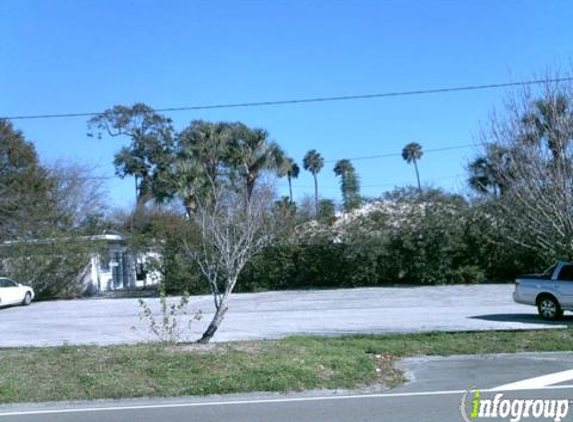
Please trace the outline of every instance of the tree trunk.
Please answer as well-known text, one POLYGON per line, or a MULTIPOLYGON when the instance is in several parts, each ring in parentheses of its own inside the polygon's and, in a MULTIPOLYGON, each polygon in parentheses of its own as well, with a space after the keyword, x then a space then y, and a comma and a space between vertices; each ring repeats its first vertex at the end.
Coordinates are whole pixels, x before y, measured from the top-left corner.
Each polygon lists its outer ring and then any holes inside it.
POLYGON ((253 173, 252 170, 247 170, 246 183, 247 197, 247 201, 250 202, 255 186, 256 182, 257 182, 258 175, 257 173, 253 173))
POLYGON ((186 197, 183 202, 184 202, 184 206, 188 217, 190 218, 196 213, 197 209, 197 205, 193 198, 189 197, 186 197))
POLYGON ((247 201, 250 202, 253 192, 255 183, 256 182, 248 180, 250 181, 247 181, 247 201))
POLYGON ((140 194, 139 196, 139 191, 138 176, 136 175, 134 176, 135 182, 135 194, 136 202, 139 202, 140 194))
POLYGON ((292 203, 294 202, 293 198, 292 181, 290 176, 287 177, 289 188, 290 202, 292 203))
POLYGON ((201 337, 198 341, 198 343, 203 344, 207 344, 211 339, 214 335, 218 329, 228 309, 226 301, 228 300, 226 299, 221 303, 208 327, 201 337))
POLYGON ((417 179, 418 188, 421 193, 422 188, 421 187, 421 185, 420 178, 417 164, 417 160, 415 160, 413 161, 414 165, 417 179))
POLYGON ((317 177, 315 173, 313 173, 315 189, 315 215, 318 215, 318 192, 317 177))

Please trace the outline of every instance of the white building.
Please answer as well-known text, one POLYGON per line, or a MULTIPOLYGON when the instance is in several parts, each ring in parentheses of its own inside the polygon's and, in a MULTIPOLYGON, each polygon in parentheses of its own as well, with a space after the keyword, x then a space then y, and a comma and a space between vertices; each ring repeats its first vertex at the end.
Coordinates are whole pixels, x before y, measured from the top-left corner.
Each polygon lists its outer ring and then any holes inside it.
MULTIPOLYGON (((62 239, 58 241, 83 242, 88 242, 90 246, 89 260, 83 270, 78 275, 78 281, 83 286, 81 290, 87 295, 97 294, 101 292, 123 290, 135 290, 158 284, 161 280, 160 272, 149 269, 149 263, 160 256, 155 253, 136 254, 129 248, 127 236, 115 231, 105 231, 102 235, 83 236, 66 239, 62 239)), ((43 245, 49 245, 53 240, 41 240, 25 241, 26 244, 43 245)), ((9 248, 21 243, 21 240, 16 242, 4 242, 0 247, 9 248)), ((4 264, 9 267, 9 261, 4 264)))
POLYGON ((129 250, 126 237, 118 232, 108 231, 101 235, 87 236, 80 239, 91 242, 98 246, 91 254, 89 264, 82 281, 87 291, 100 292, 118 290, 140 289, 152 285, 157 285, 161 278, 157 271, 146 271, 149 261, 158 257, 156 253, 134 254, 129 250))

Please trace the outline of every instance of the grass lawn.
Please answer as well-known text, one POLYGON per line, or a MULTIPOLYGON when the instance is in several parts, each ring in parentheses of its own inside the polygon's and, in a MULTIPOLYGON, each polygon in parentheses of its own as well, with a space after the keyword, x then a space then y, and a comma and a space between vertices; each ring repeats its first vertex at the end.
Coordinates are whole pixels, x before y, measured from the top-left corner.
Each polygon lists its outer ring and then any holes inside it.
POLYGON ((573 330, 563 329, 552 330, 454 333, 434 333, 378 336, 366 335, 330 338, 320 337, 294 337, 273 341, 236 342, 206 346, 188 345, 167 346, 156 344, 105 347, 87 346, 66 346, 51 348, 26 348, 0 349, 0 403, 65 400, 85 400, 107 398, 149 397, 219 394, 258 391, 294 391, 319 388, 358 388, 380 383, 390 386, 404 382, 402 374, 394 368, 393 361, 400 357, 419 355, 438 355, 536 351, 569 351, 573 342, 573 330))

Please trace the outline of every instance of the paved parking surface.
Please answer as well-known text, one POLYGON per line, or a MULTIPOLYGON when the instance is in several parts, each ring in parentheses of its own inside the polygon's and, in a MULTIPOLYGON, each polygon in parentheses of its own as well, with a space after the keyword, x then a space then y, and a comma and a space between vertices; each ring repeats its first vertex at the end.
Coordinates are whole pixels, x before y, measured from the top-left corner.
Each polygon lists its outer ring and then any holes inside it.
MULTIPOLYGON (((515 304, 512 300, 513 285, 481 285, 477 286, 449 286, 402 288, 366 288, 347 290, 295 291, 237 294, 233 297, 229 311, 214 341, 277 338, 295 334, 331 334, 442 331, 550 328, 571 325, 573 318, 569 316, 556 324, 539 320, 533 307, 515 304)), ((102 344, 134 343, 150 339, 145 326, 138 318, 140 308, 136 299, 91 299, 34 303, 29 307, 12 307, 0 309, 0 347, 60 345, 64 343, 77 344, 102 344)), ((191 300, 191 310, 202 310, 204 317, 200 322, 195 322, 185 337, 189 340, 196 339, 208 323, 213 311, 213 302, 210 296, 197 296, 191 300)), ((155 311, 159 309, 157 299, 146 299, 155 311)))

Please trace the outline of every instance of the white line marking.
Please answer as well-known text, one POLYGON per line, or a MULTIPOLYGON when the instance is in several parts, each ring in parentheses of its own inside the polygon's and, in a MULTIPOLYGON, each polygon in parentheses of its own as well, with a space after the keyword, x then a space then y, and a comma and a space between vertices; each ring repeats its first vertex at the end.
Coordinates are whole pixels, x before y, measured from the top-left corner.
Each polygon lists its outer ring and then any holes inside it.
MULTIPOLYGON (((135 410, 145 410, 179 408, 206 407, 213 406, 242 405, 269 404, 301 402, 328 401, 340 400, 363 399, 388 398, 413 397, 420 396, 432 396, 464 394, 468 390, 443 390, 441 391, 411 392, 397 393, 385 393, 362 395, 328 396, 302 397, 248 400, 216 401, 169 403, 142 405, 97 407, 72 408, 17 411, 0 413, 0 417, 55 414, 84 413, 135 410)), ((531 388, 531 390, 556 389, 573 389, 573 385, 562 385, 558 386, 551 386, 540 388, 531 388)), ((487 392, 500 391, 496 389, 478 389, 482 392, 487 392)), ((511 389, 506 389, 506 391, 511 391, 511 389)))
POLYGON ((527 379, 493 388, 492 391, 511 390, 522 390, 543 388, 549 386, 573 380, 573 370, 567 370, 527 379))
POLYGON ((144 405, 120 406, 55 409, 7 412, 5 413, 0 413, 0 417, 29 415, 50 414, 73 413, 99 412, 129 410, 141 410, 192 407, 198 407, 238 405, 267 404, 297 402, 306 402, 336 400, 361 399, 395 397, 402 397, 463 394, 466 390, 449 390, 445 391, 417 392, 359 395, 333 396, 301 397, 269 399, 225 401, 169 403, 144 405))

